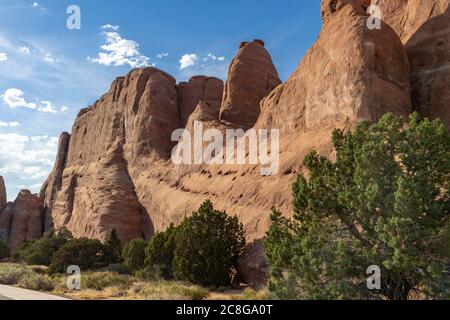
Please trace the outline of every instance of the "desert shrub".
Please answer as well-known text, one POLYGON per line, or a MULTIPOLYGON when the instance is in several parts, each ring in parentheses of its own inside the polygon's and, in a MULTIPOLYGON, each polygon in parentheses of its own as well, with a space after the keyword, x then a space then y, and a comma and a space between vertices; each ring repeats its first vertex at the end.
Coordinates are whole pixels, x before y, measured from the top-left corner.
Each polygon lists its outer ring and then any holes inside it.
POLYGON ((93 273, 82 274, 81 280, 82 288, 84 289, 88 289, 101 291, 107 288, 117 287, 123 289, 127 289, 131 286, 133 282, 133 278, 127 275, 121 275, 116 273, 110 272, 97 272, 93 273))
POLYGON ((17 264, 0 264, 0 284, 7 285, 17 285, 22 276, 31 272, 31 271, 24 266, 17 264))
POLYGON ((171 281, 156 281, 154 282, 138 283, 134 284, 130 290, 132 294, 145 299, 150 300, 203 300, 209 295, 209 291, 205 288, 196 285, 186 284, 181 282, 171 281))
POLYGON ((119 274, 129 274, 129 271, 127 267, 122 263, 113 263, 104 268, 102 271, 111 272, 119 274))
POLYGON ((230 217, 223 211, 214 210, 213 205, 210 201, 206 201, 193 215, 181 224, 176 234, 176 244, 174 252, 173 265, 173 270, 175 278, 179 280, 187 281, 205 286, 223 286, 230 285, 237 272, 238 264, 238 259, 244 248, 245 244, 244 229, 242 224, 238 221, 237 217, 230 217))
POLYGON ((27 272, 21 276, 18 282, 18 285, 23 288, 38 291, 50 291, 54 289, 54 286, 52 278, 47 275, 37 274, 39 273, 33 272, 27 272))
POLYGON ((152 273, 157 272, 159 276, 165 279, 170 279, 173 277, 173 273, 172 266, 176 244, 176 234, 178 229, 171 225, 166 231, 156 234, 151 240, 145 250, 145 263, 146 269, 150 269, 152 273))
POLYGON ((60 248, 54 255, 49 268, 49 273, 65 273, 68 267, 72 265, 78 265, 82 271, 92 270, 96 270, 100 268, 105 267, 109 264, 109 259, 104 245, 99 240, 95 240, 82 238, 83 239, 75 239, 68 242, 60 248))
POLYGON ((145 253, 145 249, 147 245, 146 241, 142 239, 134 239, 126 245, 122 255, 124 260, 124 264, 128 270, 132 273, 134 273, 144 268, 145 253))
POLYGON ((47 266, 51 263, 53 256, 58 250, 62 246, 64 245, 73 238, 71 234, 68 230, 64 229, 55 232, 53 231, 48 232, 40 239, 24 243, 19 251, 19 256, 21 260, 30 265, 43 265, 47 266))
POLYGON ((115 228, 110 233, 105 243, 106 253, 110 260, 110 263, 113 264, 120 263, 122 260, 122 255, 123 249, 121 241, 115 228))
POLYGON ((9 258, 11 254, 10 250, 7 244, 1 240, 0 241, 0 260, 7 258, 9 258))
POLYGON ((420 120, 417 114, 411 116, 409 123, 391 114, 386 114, 376 125, 365 121, 353 132, 334 131, 333 144, 336 151, 336 162, 331 161, 312 151, 303 161, 309 172, 308 178, 300 176, 293 186, 294 207, 295 211, 294 219, 283 218, 277 211, 272 214, 273 223, 268 233, 266 248, 271 267, 270 290, 280 299, 349 299, 372 298, 407 299, 414 291, 421 292, 428 298, 448 298, 450 294, 449 278, 444 272, 450 257, 450 195, 449 191, 450 171, 450 134, 441 121, 420 120), (381 290, 372 292, 367 291, 367 267, 377 265, 381 270, 381 290))

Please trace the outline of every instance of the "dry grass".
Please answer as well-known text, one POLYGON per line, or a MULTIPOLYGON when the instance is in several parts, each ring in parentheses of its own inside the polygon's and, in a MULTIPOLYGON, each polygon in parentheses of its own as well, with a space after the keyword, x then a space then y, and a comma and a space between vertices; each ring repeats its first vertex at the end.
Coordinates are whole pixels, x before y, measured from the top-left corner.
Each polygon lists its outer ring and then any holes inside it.
POLYGON ((129 275, 122 275, 112 272, 93 272, 83 273, 81 281, 82 286, 82 290, 78 291, 74 291, 68 290, 66 285, 67 275, 56 275, 51 277, 46 274, 46 268, 40 267, 29 267, 18 264, 9 264, 0 264, 0 284, 15 285, 31 290, 49 292, 56 295, 64 296, 68 298, 79 300, 206 300, 265 300, 268 296, 266 291, 256 291, 249 289, 226 289, 211 291, 203 287, 182 282, 158 280, 148 281, 142 280, 129 275))

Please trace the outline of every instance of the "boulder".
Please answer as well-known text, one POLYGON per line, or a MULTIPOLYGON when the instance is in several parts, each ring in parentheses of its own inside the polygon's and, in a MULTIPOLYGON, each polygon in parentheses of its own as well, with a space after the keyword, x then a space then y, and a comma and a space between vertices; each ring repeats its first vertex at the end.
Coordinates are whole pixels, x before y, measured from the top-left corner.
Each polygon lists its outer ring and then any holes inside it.
POLYGON ((228 78, 226 82, 220 113, 220 118, 222 122, 232 124, 247 129, 253 126, 256 122, 260 113, 259 102, 276 87, 281 84, 277 71, 273 63, 270 55, 264 46, 264 42, 260 40, 256 40, 252 42, 245 42, 241 43, 240 48, 236 56, 231 63, 228 73, 228 78))

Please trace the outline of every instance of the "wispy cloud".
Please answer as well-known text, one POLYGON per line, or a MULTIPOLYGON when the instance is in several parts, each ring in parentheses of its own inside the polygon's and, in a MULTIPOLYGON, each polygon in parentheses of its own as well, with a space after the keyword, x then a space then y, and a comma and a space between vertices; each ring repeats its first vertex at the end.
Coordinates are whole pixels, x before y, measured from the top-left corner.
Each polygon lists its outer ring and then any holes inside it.
POLYGON ((0 120, 0 127, 18 127, 20 126, 19 122, 13 121, 15 122, 5 122, 0 120))
POLYGON ((162 59, 169 56, 169 53, 160 53, 159 55, 158 53, 156 57, 159 59, 162 59))
POLYGON ((0 53, 0 62, 3 62, 8 60, 8 57, 6 53, 0 53))
POLYGON ((99 52, 96 58, 88 57, 88 61, 106 66, 121 66, 128 65, 133 68, 145 67, 150 65, 150 58, 140 53, 139 49, 139 45, 136 41, 123 38, 117 31, 119 26, 105 25, 101 29, 110 30, 101 33, 104 37, 106 43, 100 47, 105 52, 99 52))

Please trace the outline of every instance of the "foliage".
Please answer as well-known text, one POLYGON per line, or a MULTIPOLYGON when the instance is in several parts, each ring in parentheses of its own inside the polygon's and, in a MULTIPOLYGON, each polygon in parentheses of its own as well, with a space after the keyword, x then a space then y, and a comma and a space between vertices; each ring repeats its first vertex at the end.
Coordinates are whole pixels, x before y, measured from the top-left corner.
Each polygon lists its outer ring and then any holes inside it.
POLYGON ((117 229, 113 229, 110 233, 105 243, 105 246, 108 253, 107 254, 110 258, 110 263, 120 263, 122 260, 122 254, 123 250, 122 243, 120 239, 116 230, 117 229))
POLYGON ((237 217, 230 217, 223 211, 214 210, 213 205, 210 201, 206 201, 193 215, 181 224, 176 234, 176 243, 173 262, 173 271, 176 279, 187 281, 206 286, 223 286, 231 284, 233 278, 237 272, 238 266, 238 259, 244 248, 245 244, 244 230, 243 225, 239 223, 237 217))
POLYGON ((134 273, 140 270, 144 267, 145 255, 145 249, 147 245, 146 241, 142 239, 136 239, 131 241, 126 245, 122 255, 124 260, 124 264, 131 273, 134 273))
POLYGON ((0 284, 7 285, 15 285, 19 282, 20 278, 31 271, 25 267, 18 264, 0 264, 0 284))
POLYGON ((108 265, 110 260, 107 254, 107 251, 104 245, 98 240, 82 238, 83 239, 75 239, 68 242, 60 248, 55 254, 50 265, 49 270, 50 273, 65 273, 68 267, 72 265, 77 265, 83 271, 99 269, 108 265))
POLYGON ((53 256, 60 247, 64 245, 69 241, 73 239, 72 235, 67 229, 63 229, 56 232, 52 230, 48 232, 41 238, 37 240, 31 241, 24 243, 19 251, 19 255, 20 259, 30 265, 44 265, 48 266, 51 263, 53 256))
POLYGON ((427 298, 448 298, 450 293, 449 278, 443 273, 450 258, 450 134, 440 121, 419 120, 417 113, 411 116, 409 123, 388 113, 376 125, 365 122, 359 125, 355 132, 346 133, 337 129, 333 135, 333 144, 337 154, 336 162, 332 162, 313 151, 303 161, 309 172, 309 179, 300 176, 293 187, 295 215, 293 220, 283 218, 276 211, 272 216, 273 224, 269 231, 266 246, 268 257, 272 265, 270 287, 278 298, 317 299, 376 298, 375 293, 368 291, 366 286, 367 268, 375 264, 382 269, 382 289, 376 293, 391 299, 405 299, 414 291, 421 291, 427 298))
POLYGON ((35 272, 27 272, 22 276, 18 282, 18 285, 23 288, 36 291, 52 291, 54 288, 54 286, 52 278, 47 275, 43 275, 35 272))
POLYGON ((145 265, 147 269, 149 268, 156 272, 157 271, 161 277, 165 279, 169 279, 173 278, 173 274, 172 265, 174 256, 174 252, 176 245, 176 236, 178 228, 175 228, 172 224, 165 232, 159 233, 154 236, 149 243, 145 250, 145 265))
POLYGON ((116 273, 110 272, 96 272, 94 273, 88 273, 82 274, 81 281, 82 287, 83 289, 102 290, 112 287, 117 287, 126 289, 130 287, 133 282, 133 278, 127 275, 121 275, 116 273))
POLYGON ((7 244, 1 240, 0 241, 0 260, 7 258, 9 258, 11 254, 10 250, 7 244))

